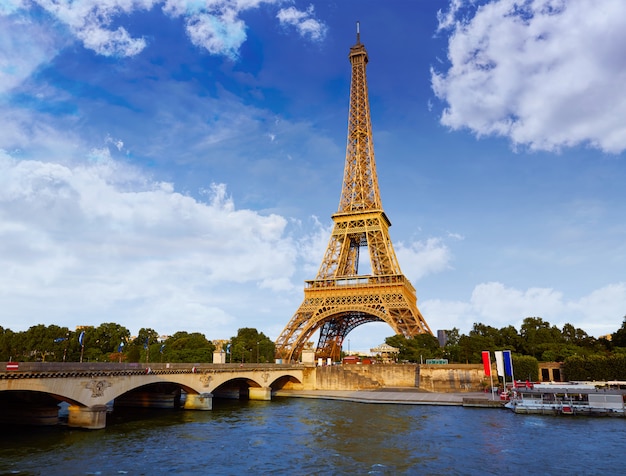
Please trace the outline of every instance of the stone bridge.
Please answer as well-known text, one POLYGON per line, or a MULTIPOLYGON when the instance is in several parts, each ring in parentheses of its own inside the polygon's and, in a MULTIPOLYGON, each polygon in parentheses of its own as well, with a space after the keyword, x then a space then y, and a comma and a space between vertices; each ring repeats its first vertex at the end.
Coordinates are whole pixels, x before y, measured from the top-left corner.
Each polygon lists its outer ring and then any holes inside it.
POLYGON ((69 403, 68 426, 94 429, 105 428, 108 406, 112 401, 117 406, 131 406, 172 408, 180 404, 187 410, 212 410, 212 397, 238 398, 256 400, 271 400, 273 391, 285 388, 301 388, 304 380, 305 369, 303 365, 278 364, 183 364, 72 363, 0 363, 0 403, 3 407, 4 422, 20 423, 53 424, 58 422, 58 402, 63 401, 69 403))

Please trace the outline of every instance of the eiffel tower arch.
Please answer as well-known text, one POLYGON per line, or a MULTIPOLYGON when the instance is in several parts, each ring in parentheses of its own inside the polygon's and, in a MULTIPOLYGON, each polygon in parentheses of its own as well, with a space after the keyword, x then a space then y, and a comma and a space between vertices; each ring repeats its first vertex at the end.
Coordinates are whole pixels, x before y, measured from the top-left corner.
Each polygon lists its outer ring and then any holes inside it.
POLYGON ((421 333, 432 333, 417 306, 416 292, 409 280, 401 272, 388 231, 391 224, 382 207, 376 170, 366 74, 368 55, 361 41, 358 22, 356 44, 350 48, 349 58, 352 68, 347 146, 342 190, 338 211, 332 216, 334 227, 318 273, 314 280, 305 281, 304 300, 276 341, 276 357, 288 361, 297 359, 313 335, 319 330, 316 357, 338 360, 345 337, 356 327, 371 322, 386 322, 398 334, 411 337, 421 333), (368 274, 358 274, 362 248, 368 251, 370 269, 368 274))

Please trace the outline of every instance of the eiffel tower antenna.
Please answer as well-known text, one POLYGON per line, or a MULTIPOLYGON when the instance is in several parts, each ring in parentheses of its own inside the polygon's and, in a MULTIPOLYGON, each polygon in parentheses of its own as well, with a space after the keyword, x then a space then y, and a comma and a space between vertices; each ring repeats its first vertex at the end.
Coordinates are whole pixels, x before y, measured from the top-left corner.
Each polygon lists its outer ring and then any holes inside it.
POLYGON ((343 340, 355 327, 371 322, 387 322, 396 333, 409 337, 422 333, 432 333, 418 308, 415 289, 401 271, 388 232, 391 223, 382 208, 376 169, 366 74, 366 66, 369 60, 365 47, 360 41, 360 25, 357 21, 356 44, 350 48, 349 57, 352 68, 346 154, 342 189, 338 210, 333 216, 334 228, 316 278, 305 282, 304 300, 276 341, 276 357, 289 361, 297 359, 313 334, 319 330, 319 340, 315 352, 317 357, 339 360, 343 340), (367 248, 371 273, 358 274, 362 248, 367 248))

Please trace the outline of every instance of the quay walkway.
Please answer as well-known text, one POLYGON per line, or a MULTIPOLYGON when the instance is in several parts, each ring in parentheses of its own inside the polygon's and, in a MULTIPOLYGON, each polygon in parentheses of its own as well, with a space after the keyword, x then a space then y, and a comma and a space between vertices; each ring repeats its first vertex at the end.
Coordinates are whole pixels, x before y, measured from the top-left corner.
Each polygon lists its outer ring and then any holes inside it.
POLYGON ((275 391, 273 395, 279 397, 313 398, 348 401, 357 403, 425 405, 440 405, 489 408, 503 408, 504 403, 498 399, 493 400, 491 394, 480 392, 446 393, 421 391, 415 388, 387 388, 372 390, 280 390, 275 391))

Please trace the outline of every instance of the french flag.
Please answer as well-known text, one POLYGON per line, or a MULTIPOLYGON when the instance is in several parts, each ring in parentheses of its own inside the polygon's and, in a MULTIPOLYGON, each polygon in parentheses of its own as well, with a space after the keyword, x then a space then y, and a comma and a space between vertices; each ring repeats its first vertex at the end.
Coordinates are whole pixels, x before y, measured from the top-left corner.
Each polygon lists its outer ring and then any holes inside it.
POLYGON ((496 362, 497 375, 501 377, 505 377, 505 373, 503 359, 503 352, 501 351, 495 351, 494 354, 496 362))
POLYGON ((504 352, 503 350, 503 355, 505 374, 508 376, 513 377, 513 366, 512 362, 511 351, 509 350, 505 350, 504 352))
POLYGON ((491 367, 490 352, 488 351, 482 351, 482 359, 484 368, 484 372, 486 376, 491 376, 491 367))

